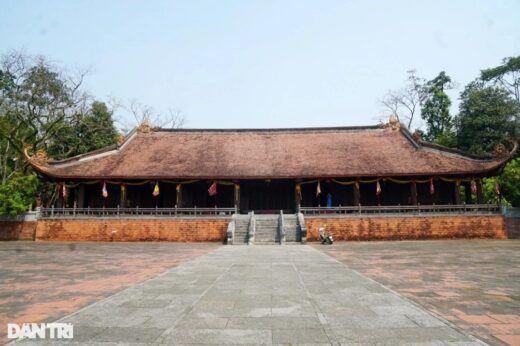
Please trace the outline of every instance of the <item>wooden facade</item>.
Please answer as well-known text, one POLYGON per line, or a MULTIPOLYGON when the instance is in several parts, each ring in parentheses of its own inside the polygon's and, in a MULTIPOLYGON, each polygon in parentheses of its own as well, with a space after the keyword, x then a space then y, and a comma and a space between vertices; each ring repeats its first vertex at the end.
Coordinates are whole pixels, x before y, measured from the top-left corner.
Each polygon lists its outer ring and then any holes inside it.
POLYGON ((58 198, 56 206, 105 208, 181 208, 235 207, 242 212, 253 210, 261 212, 294 211, 301 207, 333 206, 452 205, 483 202, 482 178, 498 174, 515 152, 486 157, 474 157, 458 151, 423 142, 415 138, 395 120, 391 119, 388 124, 360 127, 281 129, 152 129, 145 124, 131 132, 123 142, 114 146, 61 161, 48 160, 43 153, 26 154, 29 162, 42 178, 56 183, 58 198), (212 195, 207 191, 212 184, 217 184, 217 194, 212 195), (104 186, 107 193, 101 194, 104 186))

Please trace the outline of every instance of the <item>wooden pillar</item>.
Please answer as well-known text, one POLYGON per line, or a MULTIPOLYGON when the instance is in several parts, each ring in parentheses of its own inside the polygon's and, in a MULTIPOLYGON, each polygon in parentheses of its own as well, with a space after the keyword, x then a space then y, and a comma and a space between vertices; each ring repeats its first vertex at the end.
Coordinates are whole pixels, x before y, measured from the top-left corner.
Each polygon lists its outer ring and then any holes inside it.
POLYGON ((460 180, 457 179, 454 184, 454 201, 455 205, 459 205, 461 204, 460 193, 460 180))
POLYGON ((80 184, 76 190, 77 194, 76 201, 77 199, 77 207, 80 208, 84 208, 85 202, 85 186, 84 184, 80 184))
POLYGON ((464 184, 465 192, 465 203, 468 204, 472 204, 472 197, 471 186, 469 182, 465 182, 464 184))
POLYGON ((412 181, 411 184, 410 188, 411 196, 411 204, 413 205, 417 205, 418 203, 417 189, 417 185, 415 181, 412 181))
POLYGON ((482 183, 482 179, 478 179, 476 183, 477 185, 477 203, 479 204, 483 204, 484 202, 483 188, 482 183))
POLYGON ((177 184, 176 189, 176 206, 180 208, 181 206, 182 208, 182 184, 177 184))
POLYGON ((122 208, 126 208, 127 192, 127 187, 125 184, 121 184, 120 189, 120 199, 119 206, 122 208))
POLYGON ((301 206, 302 199, 301 190, 301 184, 297 182, 295 186, 295 205, 297 210, 298 206, 301 206))
POLYGON ((56 207, 58 208, 62 208, 64 205, 64 200, 62 192, 63 187, 61 183, 56 183, 56 207))
POLYGON ((235 183, 234 186, 234 204, 236 207, 238 213, 240 210, 240 187, 239 183, 235 183))
POLYGON ((355 206, 359 206, 360 204, 360 192, 359 183, 357 180, 354 184, 354 204, 355 206))

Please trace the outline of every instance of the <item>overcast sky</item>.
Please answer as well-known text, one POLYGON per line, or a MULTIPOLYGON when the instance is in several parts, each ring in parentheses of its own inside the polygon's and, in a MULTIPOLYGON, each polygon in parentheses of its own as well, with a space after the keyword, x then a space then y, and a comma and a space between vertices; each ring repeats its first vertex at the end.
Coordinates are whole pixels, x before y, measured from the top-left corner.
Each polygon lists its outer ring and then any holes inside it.
POLYGON ((105 100, 111 96, 126 102, 134 99, 162 111, 172 108, 181 109, 187 118, 187 127, 257 127, 346 126, 376 123, 383 111, 378 101, 387 90, 403 87, 407 69, 416 68, 419 75, 430 79, 443 69, 460 85, 452 94, 454 99, 466 83, 476 78, 481 69, 498 65, 504 57, 520 55, 520 1, 438 1, 241 1, 122 1, 42 1, 0 0, 0 53, 22 49, 31 54, 42 54, 68 68, 92 68, 92 73, 87 82, 87 89, 98 99, 105 100))

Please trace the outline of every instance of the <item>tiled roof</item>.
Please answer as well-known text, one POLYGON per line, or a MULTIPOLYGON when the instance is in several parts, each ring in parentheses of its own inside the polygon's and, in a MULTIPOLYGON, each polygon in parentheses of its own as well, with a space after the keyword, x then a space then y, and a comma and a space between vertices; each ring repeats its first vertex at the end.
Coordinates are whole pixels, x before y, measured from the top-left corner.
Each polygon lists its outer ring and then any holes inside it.
POLYGON ((386 128, 377 126, 362 127, 281 129, 240 129, 234 130, 200 129, 154 130, 147 132, 134 131, 121 146, 98 151, 61 161, 51 161, 46 164, 39 164, 30 160, 31 164, 43 174, 59 179, 169 179, 175 178, 198 179, 240 179, 299 178, 454 175, 479 175, 492 173, 502 167, 507 159, 476 159, 448 149, 425 145, 414 140, 406 130, 386 128))

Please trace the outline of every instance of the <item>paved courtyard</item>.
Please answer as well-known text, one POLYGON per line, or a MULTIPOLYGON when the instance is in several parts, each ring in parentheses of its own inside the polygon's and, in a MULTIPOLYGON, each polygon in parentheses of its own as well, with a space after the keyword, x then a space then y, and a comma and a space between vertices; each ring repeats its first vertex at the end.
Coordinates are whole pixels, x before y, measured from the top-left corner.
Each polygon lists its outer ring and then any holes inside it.
POLYGON ((410 298, 438 316, 450 321, 464 330, 491 344, 503 344, 520 345, 520 240, 455 240, 437 241, 362 242, 349 242, 337 243, 332 246, 315 246, 346 264, 350 267, 396 291, 402 296, 410 298))
POLYGON ((0 344, 6 343, 6 323, 13 323, 53 321, 121 290, 153 277, 173 267, 217 248, 222 245, 196 243, 190 244, 168 243, 59 243, 37 242, 0 242, 0 344))
MULTIPOLYGON (((116 344, 120 343, 165 344, 282 344, 347 345, 358 344, 479 345, 479 341, 463 333, 376 282, 361 275, 311 246, 276 246, 226 246, 182 264, 156 277, 89 306, 60 321, 74 323, 75 344, 116 344)), ((27 339, 21 344, 32 344, 27 339)))

